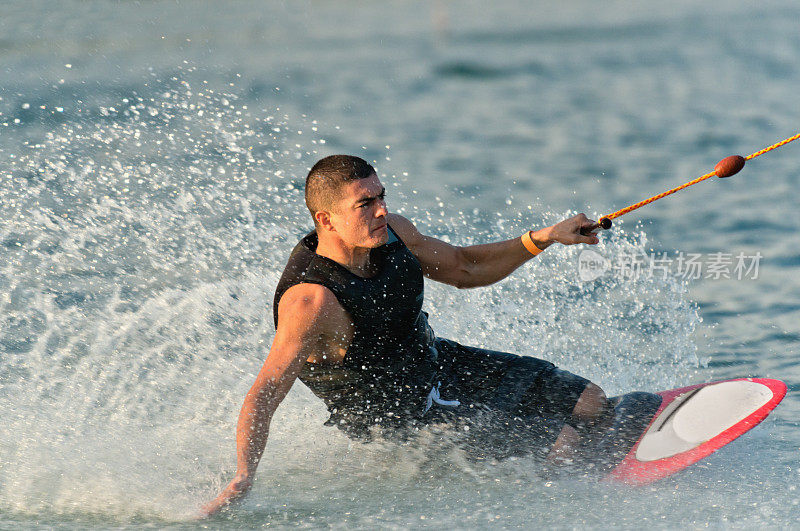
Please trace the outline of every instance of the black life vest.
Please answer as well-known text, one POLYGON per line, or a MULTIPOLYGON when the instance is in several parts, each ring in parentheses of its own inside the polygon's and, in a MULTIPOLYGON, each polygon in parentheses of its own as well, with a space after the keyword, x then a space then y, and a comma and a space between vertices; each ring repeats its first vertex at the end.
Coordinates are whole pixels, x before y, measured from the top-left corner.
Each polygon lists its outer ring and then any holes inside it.
POLYGON ((434 335, 427 322, 427 314, 422 311, 424 288, 422 269, 419 262, 393 230, 389 226, 389 241, 371 252, 370 260, 377 266, 378 273, 370 278, 361 278, 334 261, 315 253, 318 241, 316 232, 309 233, 294 248, 276 289, 273 307, 276 329, 278 324, 278 305, 283 294, 292 286, 302 283, 319 284, 331 290, 354 323, 354 336, 342 363, 334 366, 307 363, 299 377, 315 394, 324 400, 331 414, 330 422, 349 432, 360 431, 367 425, 382 424, 388 419, 418 414, 435 377, 436 367, 436 352, 433 346, 434 335))

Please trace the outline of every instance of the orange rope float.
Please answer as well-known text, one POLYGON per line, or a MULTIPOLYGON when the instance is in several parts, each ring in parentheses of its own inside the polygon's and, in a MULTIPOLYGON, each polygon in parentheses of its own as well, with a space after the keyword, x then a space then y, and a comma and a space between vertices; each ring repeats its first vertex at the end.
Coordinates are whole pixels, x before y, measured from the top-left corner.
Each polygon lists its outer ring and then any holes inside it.
POLYGON ((781 141, 753 153, 745 158, 738 155, 727 157, 719 162, 713 171, 677 187, 629 206, 600 218, 599 222, 599 226, 604 229, 609 229, 612 225, 611 220, 621 216, 648 204, 712 177, 716 175, 721 178, 728 177, 740 171, 744 165, 745 161, 757 157, 800 138, 800 132, 781 141))

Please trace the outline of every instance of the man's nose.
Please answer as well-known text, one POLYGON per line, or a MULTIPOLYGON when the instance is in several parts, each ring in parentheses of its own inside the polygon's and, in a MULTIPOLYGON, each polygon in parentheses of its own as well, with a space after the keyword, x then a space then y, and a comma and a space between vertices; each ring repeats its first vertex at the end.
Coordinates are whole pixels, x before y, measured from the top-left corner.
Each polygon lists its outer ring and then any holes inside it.
POLYGON ((388 211, 385 200, 379 200, 377 206, 377 208, 375 212, 375 216, 378 217, 384 217, 388 215, 388 211))

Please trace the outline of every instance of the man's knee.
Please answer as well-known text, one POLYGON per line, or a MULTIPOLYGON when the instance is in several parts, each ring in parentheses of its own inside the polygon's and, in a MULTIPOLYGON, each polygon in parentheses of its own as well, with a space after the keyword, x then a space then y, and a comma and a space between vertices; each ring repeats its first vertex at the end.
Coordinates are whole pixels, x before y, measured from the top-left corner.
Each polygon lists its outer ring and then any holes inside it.
POLYGON ((580 441, 580 436, 574 427, 569 425, 565 425, 548 453, 547 459, 552 462, 557 462, 573 458, 578 448, 580 441))
POLYGON ((609 402, 605 394, 601 388, 593 383, 589 383, 580 396, 573 410, 573 417, 585 421, 589 421, 600 418, 608 414, 611 407, 609 402))

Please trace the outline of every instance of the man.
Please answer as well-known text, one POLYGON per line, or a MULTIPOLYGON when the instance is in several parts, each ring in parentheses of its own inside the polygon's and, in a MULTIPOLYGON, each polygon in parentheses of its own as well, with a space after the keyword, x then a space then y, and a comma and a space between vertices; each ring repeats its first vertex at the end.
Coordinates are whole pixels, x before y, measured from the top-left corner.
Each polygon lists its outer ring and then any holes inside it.
POLYGON ((421 234, 409 220, 387 211, 384 188, 372 166, 358 157, 338 155, 321 159, 309 172, 304 194, 316 228, 295 247, 276 290, 274 308, 277 331, 268 356, 242 406, 237 428, 237 474, 228 486, 203 509, 210 515, 245 494, 251 488, 255 471, 264 450, 272 415, 298 377, 326 402, 332 423, 350 436, 367 440, 378 430, 395 437, 405 437, 417 427, 429 424, 456 427, 454 439, 474 459, 532 453, 552 461, 569 460, 612 411, 601 388, 540 359, 467 347, 434 336, 423 308, 423 276, 460 288, 485 286, 501 280, 551 244, 597 244, 596 223, 581 214, 546 228, 505 241, 461 248, 421 234))

